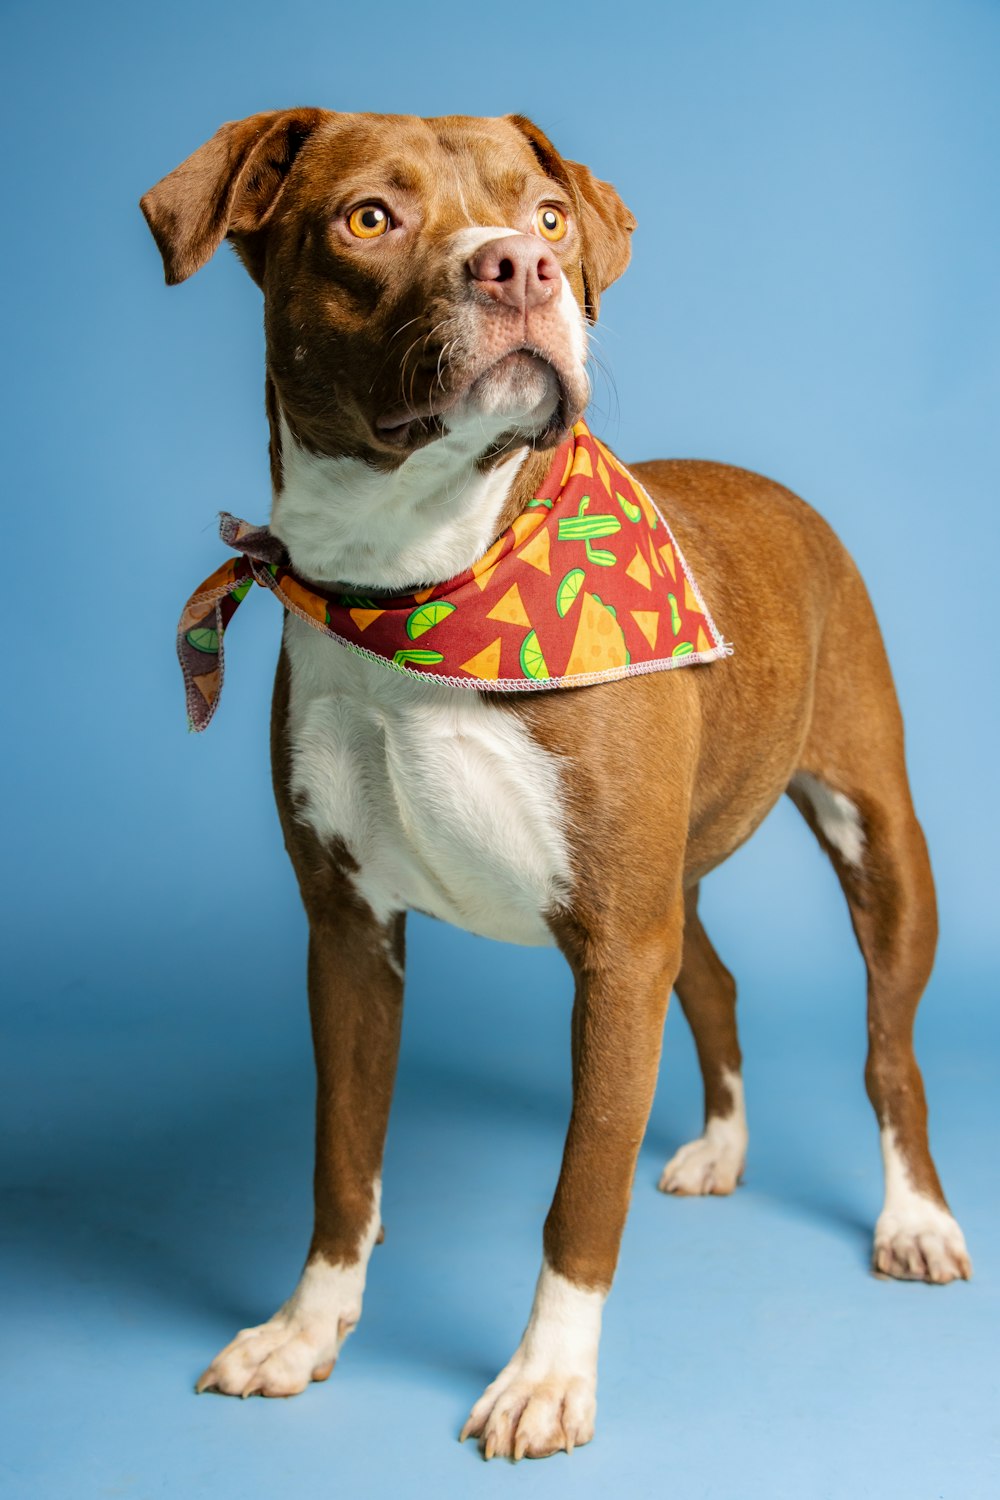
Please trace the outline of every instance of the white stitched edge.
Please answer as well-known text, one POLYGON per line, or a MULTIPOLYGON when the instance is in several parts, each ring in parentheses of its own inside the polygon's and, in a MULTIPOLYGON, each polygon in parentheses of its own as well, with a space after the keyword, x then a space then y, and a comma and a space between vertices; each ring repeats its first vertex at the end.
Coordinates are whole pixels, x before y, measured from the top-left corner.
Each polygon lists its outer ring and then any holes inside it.
MULTIPOLYGON (((712 659, 718 655, 732 655, 734 648, 725 643, 704 600, 703 596, 669 523, 652 498, 630 471, 625 469, 631 484, 643 494, 664 526, 686 578, 705 618, 711 636, 716 643, 717 650, 708 659, 712 659)), ((690 660, 695 658, 683 658, 682 660, 690 660)))
MULTIPOLYGON (((219 643, 218 656, 219 684, 212 703, 208 704, 197 688, 195 677, 190 671, 181 649, 188 633, 179 629, 177 633, 176 649, 185 684, 185 696, 189 731, 198 733, 208 728, 221 699, 225 671, 224 656, 224 629, 221 617, 221 601, 249 578, 243 578, 224 586, 218 585, 204 594, 196 592, 185 607, 185 611, 197 602, 204 605, 207 613, 209 609, 214 610, 219 643), (196 725, 192 704, 208 711, 203 723, 196 725)), ((252 563, 248 558, 252 577, 252 563)))
MULTIPOLYGON (((694 652, 678 657, 656 658, 647 662, 574 675, 541 679, 482 679, 471 676, 460 678, 401 664, 343 637, 296 606, 283 591, 270 571, 270 565, 248 558, 254 579, 275 593, 287 610, 341 646, 397 674, 411 675, 422 681, 483 692, 515 692, 552 690, 567 687, 582 687, 721 659, 734 655, 734 647, 721 636, 686 559, 664 514, 645 488, 615 455, 615 459, 633 487, 642 493, 664 527, 687 581, 704 617, 715 646, 710 651, 694 652)), ((197 732, 207 728, 221 695, 221 674, 220 690, 203 725, 190 725, 197 732)), ((219 600, 236 585, 231 585, 218 593, 219 600)), ((187 687, 187 668, 181 660, 187 687)))
POLYGON ((542 679, 482 679, 473 677, 459 678, 396 663, 390 659, 348 640, 319 622, 295 605, 282 590, 268 571, 265 579, 258 579, 271 589, 289 611, 333 641, 361 656, 394 672, 414 676, 421 680, 451 687, 468 688, 480 691, 543 691, 562 687, 585 686, 719 659, 733 654, 733 647, 721 639, 706 615, 717 643, 710 652, 694 652, 678 657, 669 657, 588 673, 542 679))

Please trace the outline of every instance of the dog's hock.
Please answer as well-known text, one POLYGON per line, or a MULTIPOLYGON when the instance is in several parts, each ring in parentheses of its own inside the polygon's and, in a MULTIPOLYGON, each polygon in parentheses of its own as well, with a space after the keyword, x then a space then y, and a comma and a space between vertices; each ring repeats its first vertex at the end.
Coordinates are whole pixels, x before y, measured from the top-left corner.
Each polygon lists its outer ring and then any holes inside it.
POLYGON ((209 260, 226 237, 232 238, 252 278, 260 284, 263 273, 263 249, 247 239, 262 230, 276 203, 300 147, 328 113, 321 109, 303 108, 257 114, 240 121, 225 123, 209 140, 145 194, 139 203, 162 256, 167 284, 176 285, 191 276, 209 260))

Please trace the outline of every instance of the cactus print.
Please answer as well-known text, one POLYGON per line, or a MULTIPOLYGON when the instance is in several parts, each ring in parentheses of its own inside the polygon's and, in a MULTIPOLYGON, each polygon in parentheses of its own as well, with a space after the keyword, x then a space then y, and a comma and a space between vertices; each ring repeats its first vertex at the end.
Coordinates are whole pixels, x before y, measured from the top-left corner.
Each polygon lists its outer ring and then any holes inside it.
POLYGON ((476 564, 455 578, 413 594, 385 596, 324 589, 294 574, 281 544, 269 532, 224 513, 220 529, 221 539, 238 552, 201 585, 183 610, 177 638, 191 728, 204 730, 215 711, 223 681, 225 631, 253 582, 271 591, 284 607, 343 647, 363 654, 391 670, 419 675, 447 686, 500 692, 587 685, 639 673, 714 661, 729 654, 664 518, 641 486, 581 420, 558 450, 538 494, 476 564))

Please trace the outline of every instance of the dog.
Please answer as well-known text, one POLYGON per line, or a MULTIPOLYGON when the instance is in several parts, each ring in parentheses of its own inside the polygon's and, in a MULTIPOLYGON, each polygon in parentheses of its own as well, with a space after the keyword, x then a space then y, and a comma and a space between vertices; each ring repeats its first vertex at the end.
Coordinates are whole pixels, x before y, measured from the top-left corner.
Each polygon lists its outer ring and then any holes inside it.
MULTIPOLYGON (((783 487, 751 472, 704 461, 649 461, 626 469, 601 445, 589 450, 616 485, 653 504, 693 579, 732 645, 669 672, 624 665, 587 685, 518 693, 494 670, 477 686, 423 679, 416 648, 399 668, 326 638, 293 602, 287 609, 272 712, 273 788, 309 922, 308 990, 318 1078, 314 1229, 303 1273, 289 1300, 263 1325, 240 1332, 199 1378, 197 1390, 287 1397, 328 1376, 360 1316, 368 1259, 380 1235, 380 1170, 400 1033, 406 910, 416 909, 495 940, 559 946, 575 974, 572 1111, 533 1304, 518 1350, 474 1406, 461 1435, 477 1438, 485 1456, 544 1456, 585 1443, 594 1435, 598 1339, 656 1079, 667 1000, 675 989, 697 1044, 705 1095, 705 1131, 667 1162, 659 1187, 671 1194, 732 1193, 745 1166, 747 1132, 733 982, 698 918, 699 882, 751 835, 784 792, 793 800, 838 873, 868 972, 869 1047, 865 1079, 880 1131, 886 1190, 872 1252, 877 1274, 942 1283, 972 1274, 963 1234, 948 1208, 929 1149, 924 1089, 912 1047, 913 1018, 934 959, 937 914, 929 858, 908 787, 899 707, 874 612, 856 566, 821 517, 783 487)), ((297 579, 365 595, 370 615, 401 592, 418 597, 461 575, 482 579, 499 540, 530 524, 554 461, 588 404, 587 335, 603 293, 627 268, 634 219, 613 188, 561 154, 527 118, 401 117, 297 108, 228 123, 141 199, 171 285, 193 275, 227 238, 263 294, 273 510, 269 534, 297 579)))

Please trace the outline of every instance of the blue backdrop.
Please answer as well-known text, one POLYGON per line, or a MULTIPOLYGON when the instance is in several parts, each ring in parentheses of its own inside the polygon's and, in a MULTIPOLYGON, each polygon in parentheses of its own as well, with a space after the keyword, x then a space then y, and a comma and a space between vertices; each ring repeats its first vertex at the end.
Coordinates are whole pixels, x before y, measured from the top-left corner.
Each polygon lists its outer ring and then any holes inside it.
POLYGON ((266 3, 66 6, 6 0, 2 18, 5 172, 3 413, 7 543, 4 1110, 9 1117, 2 1270, 17 1297, 2 1374, 10 1433, 0 1453, 12 1496, 354 1493, 460 1495, 514 1483, 540 1493, 712 1496, 984 1496, 996 1493, 997 1127, 996 667, 993 634, 998 535, 1000 8, 987 0, 783 0, 524 5, 266 3), (386 1170, 387 1243, 372 1263, 365 1319, 330 1383, 290 1403, 195 1401, 192 1379, 237 1326, 266 1317, 291 1288, 308 1238, 311 1078, 304 996, 304 926, 270 798, 266 717, 280 618, 261 598, 242 615, 222 713, 205 738, 187 737, 172 635, 181 602, 220 557, 213 516, 222 507, 263 520, 269 506, 260 296, 229 252, 169 293, 136 199, 225 120, 270 107, 313 103, 351 110, 531 115, 569 155, 613 181, 638 218, 632 269, 604 301, 596 348, 615 380, 599 380, 591 422, 627 459, 671 454, 729 460, 776 476, 818 506, 853 550, 876 600, 906 716, 911 774, 939 880, 944 937, 918 1030, 943 1178, 968 1235, 978 1279, 950 1290, 881 1284, 866 1276, 867 1243, 880 1200, 876 1137, 863 1092, 863 976, 836 881, 788 806, 705 888, 706 923, 741 984, 752 1143, 746 1186, 730 1202, 668 1202, 653 1190, 661 1160, 700 1125, 693 1050, 678 1013, 668 1020, 665 1065, 606 1327, 598 1437, 592 1448, 511 1474, 452 1442, 469 1405, 511 1352, 527 1311, 567 1108, 569 982, 558 955, 507 949, 414 920, 405 1040, 386 1170))

